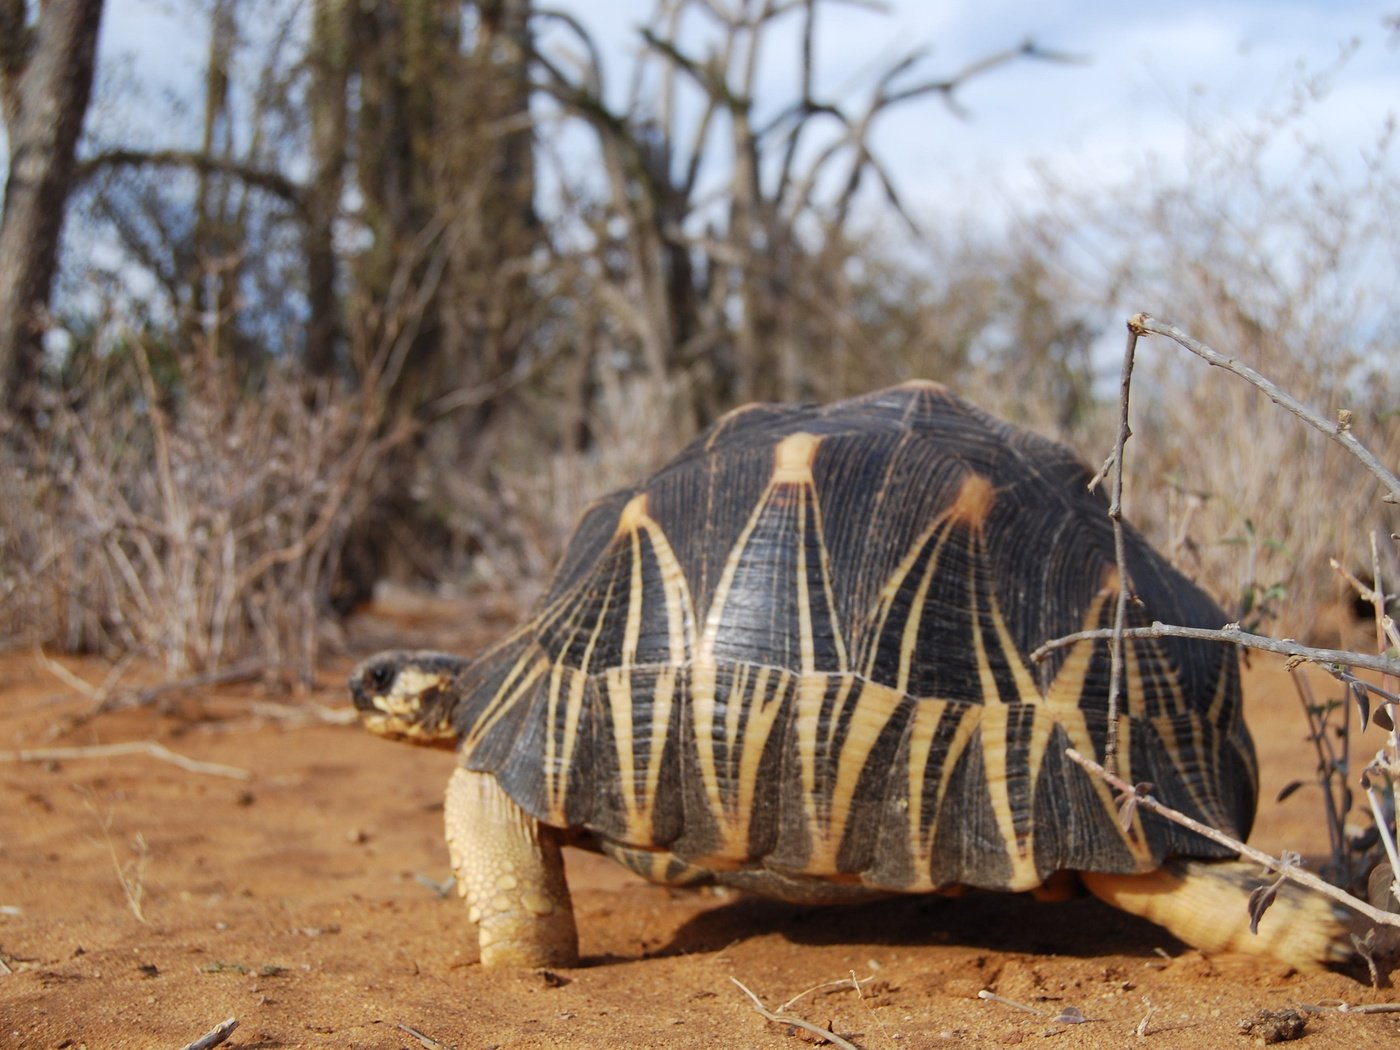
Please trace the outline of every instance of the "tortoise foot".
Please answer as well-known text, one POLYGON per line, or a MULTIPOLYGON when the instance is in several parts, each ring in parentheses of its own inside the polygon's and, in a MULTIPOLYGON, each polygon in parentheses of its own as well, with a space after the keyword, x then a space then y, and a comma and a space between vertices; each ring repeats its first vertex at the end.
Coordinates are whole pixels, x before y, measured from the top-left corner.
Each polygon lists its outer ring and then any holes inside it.
POLYGON ((1352 960, 1347 912, 1323 897, 1286 882, 1258 924, 1258 934, 1250 932, 1249 895, 1256 887, 1272 882, 1274 877, 1261 875, 1259 864, 1246 861, 1210 861, 1174 859, 1154 871, 1132 875, 1085 872, 1080 875, 1088 889, 1109 904, 1163 926, 1181 940, 1206 953, 1238 953, 1275 958, 1301 971, 1315 971, 1352 960))
POLYGON ((577 932, 563 866, 561 850, 555 832, 529 816, 504 793, 493 776, 458 768, 449 782, 445 803, 446 837, 460 894, 466 899, 470 917, 478 925, 481 963, 486 968, 572 967, 578 964, 577 932))

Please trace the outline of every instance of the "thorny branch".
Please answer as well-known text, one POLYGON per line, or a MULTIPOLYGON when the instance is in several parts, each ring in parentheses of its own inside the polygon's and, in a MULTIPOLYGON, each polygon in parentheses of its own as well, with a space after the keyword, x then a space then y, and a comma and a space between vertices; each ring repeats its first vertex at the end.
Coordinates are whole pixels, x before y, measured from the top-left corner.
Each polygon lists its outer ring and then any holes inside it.
MULTIPOLYGON (((1220 629, 1191 628, 1155 622, 1149 626, 1123 629, 1122 637, 1126 639, 1172 637, 1239 645, 1288 657, 1291 665, 1303 661, 1315 663, 1345 682, 1338 669, 1345 666, 1358 667, 1389 675, 1400 675, 1400 659, 1343 650, 1305 646, 1290 639, 1275 639, 1241 630, 1237 624, 1228 624, 1220 629)), ((1051 652, 1087 640, 1112 639, 1116 633, 1113 629, 1100 628, 1069 634, 1044 643, 1030 654, 1030 660, 1039 663, 1051 652)))
POLYGON ((1126 443, 1130 436, 1129 411, 1132 372, 1134 366, 1137 335, 1130 327, 1120 381, 1120 421, 1112 460, 1114 480, 1109 515, 1112 524, 1118 583, 1112 632, 1107 735, 1105 745, 1105 765, 1117 773, 1118 717, 1121 701, 1124 655, 1124 635, 1129 588, 1125 542, 1122 520, 1122 500, 1126 443))
MULTIPOLYGON (((1386 925, 1400 925, 1400 919, 1366 904, 1321 879, 1272 858, 1159 803, 1115 776, 1118 710, 1124 639, 1174 637, 1238 645, 1287 656, 1290 670, 1303 660, 1317 663, 1345 685, 1365 705, 1366 694, 1377 695, 1389 707, 1390 753, 1380 752, 1369 768, 1389 777, 1393 789, 1400 736, 1394 716, 1395 693, 1352 676, 1349 668, 1358 667, 1400 678, 1400 660, 1388 656, 1303 646, 1290 639, 1277 640, 1242 631, 1236 622, 1217 630, 1152 623, 1151 627, 1126 629, 1125 618, 1129 587, 1121 521, 1121 503, 1125 445, 1129 435, 1129 398, 1137 338, 1144 333, 1166 336, 1206 361, 1246 380, 1283 407, 1351 452, 1386 489, 1385 502, 1400 503, 1400 479, 1352 434, 1351 412, 1342 410, 1333 424, 1252 368, 1207 346, 1173 325, 1141 313, 1131 317, 1120 390, 1120 424, 1114 452, 1089 485, 1092 490, 1113 470, 1114 488, 1109 514, 1113 524, 1119 588, 1113 628, 1077 632, 1044 643, 1030 655, 1038 663, 1054 650, 1085 640, 1110 639, 1112 664, 1108 702, 1109 716, 1104 768, 1070 749, 1069 756, 1124 792, 1129 805, 1141 805, 1279 871, 1282 876, 1317 890, 1386 925)), ((1375 605, 1379 648, 1389 639, 1400 643, 1392 620, 1386 614, 1373 535, 1372 543, 1376 582, 1372 592, 1352 579, 1358 590, 1375 605)), ((1390 861, 1396 895, 1400 895, 1400 858, 1375 789, 1363 778, 1369 802, 1390 861)))
POLYGON ((1158 801, 1074 749, 1070 748, 1064 753, 1072 760, 1133 800, 1135 804, 1255 861, 1267 869, 1330 898, 1380 924, 1400 927, 1400 914, 1380 910, 1294 864, 1289 864, 1192 818, 1158 801))
POLYGON ((1129 320, 1129 328, 1137 332, 1166 336, 1214 366, 1219 367, 1247 381, 1262 391, 1275 403, 1286 409, 1312 427, 1340 444, 1355 456, 1388 490, 1387 502, 1400 503, 1400 479, 1352 434, 1350 412, 1343 411, 1336 422, 1331 422, 1296 399, 1260 373, 1232 357, 1222 354, 1192 337, 1171 323, 1160 321, 1146 314, 1137 314, 1129 320))

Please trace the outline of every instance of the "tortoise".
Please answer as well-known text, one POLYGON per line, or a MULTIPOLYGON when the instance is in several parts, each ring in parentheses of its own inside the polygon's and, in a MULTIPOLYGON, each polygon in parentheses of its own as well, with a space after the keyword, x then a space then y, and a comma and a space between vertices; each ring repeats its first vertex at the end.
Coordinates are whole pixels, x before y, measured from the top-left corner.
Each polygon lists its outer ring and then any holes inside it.
MULTIPOLYGON (((825 406, 750 405, 727 414, 645 482, 603 498, 583 515, 543 600, 526 623, 474 660, 433 652, 382 652, 355 670, 349 684, 365 727, 386 737, 457 750, 444 812, 451 863, 478 930, 483 966, 571 966, 579 947, 559 846, 597 848, 649 880, 678 886, 712 882, 791 901, 824 902, 976 888, 1059 896, 1068 881, 1206 951, 1246 951, 1313 970, 1345 958, 1342 916, 1320 898, 1285 893, 1251 937, 1246 902, 1264 874, 1215 843, 1137 807, 1125 822, 1110 788, 1065 757, 1067 748, 1102 757, 1108 733, 1109 642, 1083 640, 1035 664, 1028 655, 1047 639, 1112 624, 1119 587, 1130 586, 1129 623, 1222 627, 1226 614, 1126 526, 1127 583, 1119 578, 1105 499, 1090 488, 1091 471, 1064 446, 994 418, 937 383, 920 381, 825 406)), ((1242 838, 1251 830, 1258 788, 1256 754, 1242 715, 1238 656, 1233 647, 1163 637, 1126 642, 1118 751, 1121 774, 1181 811, 1242 838)))

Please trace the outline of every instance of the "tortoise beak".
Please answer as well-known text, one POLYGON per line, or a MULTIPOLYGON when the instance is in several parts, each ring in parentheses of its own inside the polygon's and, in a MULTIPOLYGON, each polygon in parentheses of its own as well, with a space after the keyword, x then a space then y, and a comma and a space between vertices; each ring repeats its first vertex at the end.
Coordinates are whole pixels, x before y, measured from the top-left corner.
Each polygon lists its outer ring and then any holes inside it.
POLYGON ((373 706, 364 688, 364 677, 361 669, 357 668, 350 676, 347 683, 353 703, 357 710, 364 711, 373 706))

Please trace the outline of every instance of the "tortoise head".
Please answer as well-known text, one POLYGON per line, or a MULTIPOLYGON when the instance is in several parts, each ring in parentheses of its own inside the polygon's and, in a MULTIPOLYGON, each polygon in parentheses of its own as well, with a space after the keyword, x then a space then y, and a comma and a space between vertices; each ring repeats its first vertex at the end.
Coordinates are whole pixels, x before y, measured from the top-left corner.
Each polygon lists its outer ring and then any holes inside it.
POLYGON ((462 658, 439 652, 387 651, 367 659, 354 670, 348 684, 363 725, 372 732, 385 737, 427 746, 453 748, 459 735, 453 724, 453 715, 461 696, 460 675, 470 662, 462 658))

